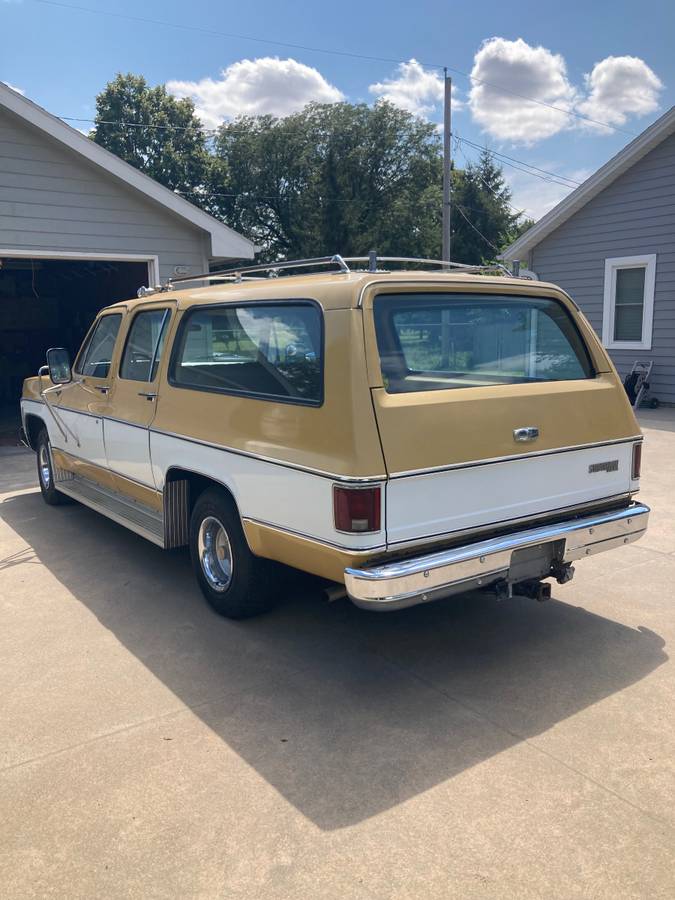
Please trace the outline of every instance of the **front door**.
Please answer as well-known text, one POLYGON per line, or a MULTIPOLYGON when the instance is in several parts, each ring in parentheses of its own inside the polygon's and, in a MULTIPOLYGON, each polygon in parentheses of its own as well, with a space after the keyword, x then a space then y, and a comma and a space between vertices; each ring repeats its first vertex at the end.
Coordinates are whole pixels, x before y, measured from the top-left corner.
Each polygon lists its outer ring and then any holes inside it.
POLYGON ((158 371, 172 310, 168 307, 137 309, 130 323, 116 378, 109 396, 104 427, 104 439, 107 465, 117 476, 117 489, 138 499, 149 499, 144 489, 155 490, 150 457, 149 440, 149 429, 156 412, 158 371))
POLYGON ((103 416, 107 407, 111 388, 113 364, 115 360, 116 341, 123 317, 120 312, 110 312, 99 317, 85 341, 74 366, 74 381, 63 386, 59 393, 57 414, 67 427, 65 436, 60 433, 54 435, 53 446, 68 454, 67 465, 80 476, 109 485, 111 480, 107 468, 103 436, 104 424, 103 416))

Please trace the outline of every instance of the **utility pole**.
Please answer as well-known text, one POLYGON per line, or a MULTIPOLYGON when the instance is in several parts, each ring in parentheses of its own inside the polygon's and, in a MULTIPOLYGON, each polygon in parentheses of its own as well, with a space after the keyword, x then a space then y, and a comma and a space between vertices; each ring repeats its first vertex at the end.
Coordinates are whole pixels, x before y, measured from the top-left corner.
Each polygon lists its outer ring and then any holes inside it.
POLYGON ((452 79, 448 75, 446 67, 444 73, 444 143, 443 166, 443 199, 442 222, 442 259, 449 262, 451 258, 451 99, 452 79))

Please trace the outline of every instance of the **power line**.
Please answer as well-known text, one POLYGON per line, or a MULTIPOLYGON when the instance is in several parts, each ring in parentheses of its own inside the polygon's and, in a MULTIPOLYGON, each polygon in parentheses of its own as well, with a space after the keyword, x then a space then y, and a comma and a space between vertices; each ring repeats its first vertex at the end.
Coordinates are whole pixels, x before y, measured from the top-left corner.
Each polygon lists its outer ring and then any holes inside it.
MULTIPOLYGON (((499 200, 506 203, 517 215, 519 217, 525 213, 526 209, 519 209, 498 193, 482 176, 478 170, 477 172, 478 177, 488 191, 489 191, 499 200)), ((457 137, 456 147, 462 155, 467 165, 471 164, 457 137)), ((465 209, 469 209, 469 207, 465 207, 465 209)))
POLYGON ((575 186, 579 186, 581 183, 569 177, 545 170, 521 160, 512 157, 495 150, 482 146, 466 138, 461 137, 455 133, 456 139, 461 142, 467 144, 480 151, 484 150, 490 154, 514 163, 518 163, 549 177, 568 181, 575 186))
MULTIPOLYGON (((296 50, 399 65, 406 64, 408 60, 364 54, 330 48, 324 48, 236 33, 219 31, 202 26, 156 19, 60 2, 60 0, 34 0, 34 2, 78 12, 100 15, 142 23, 196 32, 213 36, 278 46, 296 50)), ((473 83, 483 85, 518 98, 587 122, 633 137, 637 134, 611 124, 527 95, 521 94, 503 86, 477 77, 460 69, 436 63, 418 61, 419 65, 424 68, 441 70, 446 69, 467 79, 473 83)))
MULTIPOLYGON (((203 26, 177 22, 173 22, 106 10, 101 10, 79 5, 63 3, 58 0, 34 0, 34 2, 75 11, 107 16, 147 24, 157 25, 215 36, 283 47, 289 49, 340 56, 345 57, 392 64, 401 64, 409 61, 388 57, 384 57, 357 53, 329 48, 323 48, 243 34, 217 30, 203 26)), ((423 62, 419 64, 425 68, 443 70, 443 65, 423 62)))
POLYGON ((500 248, 495 245, 474 225, 466 215, 461 205, 455 203, 454 207, 459 211, 461 216, 472 229, 493 249, 498 253, 500 252, 500 248))
MULTIPOLYGON (((537 177, 550 183, 557 183, 564 187, 578 186, 580 182, 563 175, 544 170, 529 163, 506 155, 498 151, 484 147, 454 132, 453 136, 459 144, 466 144, 480 151, 485 150, 490 154, 497 157, 508 165, 526 174, 537 177), (516 163, 527 168, 520 168, 516 163)), ((134 128, 156 130, 189 131, 202 134, 206 137, 215 136, 220 133, 220 129, 203 129, 197 124, 186 126, 167 124, 144 123, 66 116, 57 117, 66 122, 85 122, 94 124, 124 128, 134 128)), ((225 134, 248 135, 252 132, 245 130, 238 130, 227 127, 225 134)), ((285 134, 296 134, 302 132, 286 129, 285 134)))

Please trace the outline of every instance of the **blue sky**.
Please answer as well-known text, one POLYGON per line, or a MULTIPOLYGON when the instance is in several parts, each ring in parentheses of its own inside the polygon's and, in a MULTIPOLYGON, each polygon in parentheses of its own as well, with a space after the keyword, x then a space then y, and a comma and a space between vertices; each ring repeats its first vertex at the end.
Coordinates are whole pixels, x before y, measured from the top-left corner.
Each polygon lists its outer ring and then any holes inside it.
MULTIPOLYGON (((536 218, 675 102, 675 63, 672 46, 675 29, 675 4, 670 0, 643 0, 638 4, 623 2, 511 2, 458 3, 421 0, 413 4, 392 0, 365 3, 273 2, 265 0, 247 4, 193 0, 188 4, 170 0, 62 0, 0 0, 0 77, 55 114, 85 119, 94 115, 94 95, 118 72, 141 73, 152 83, 169 83, 176 95, 192 95, 209 127, 240 112, 289 112, 310 99, 368 101, 384 96, 436 122, 441 120, 439 71, 426 64, 444 65, 475 75, 473 80, 451 71, 456 89, 453 129, 458 136, 563 177, 547 181, 505 164, 515 203, 536 218), (123 18, 136 16, 240 35, 234 38, 123 18), (391 61, 368 60, 281 46, 275 41, 384 58, 391 61), (551 109, 545 103, 588 117, 583 119, 551 109), (117 13, 118 17, 83 11, 82 7, 117 13), (590 122, 588 118, 614 125, 610 129, 590 122), (539 98, 537 105, 515 95, 539 98)), ((459 166, 478 152, 468 143, 454 144, 459 166)), ((87 122, 71 123, 87 130, 87 122)))

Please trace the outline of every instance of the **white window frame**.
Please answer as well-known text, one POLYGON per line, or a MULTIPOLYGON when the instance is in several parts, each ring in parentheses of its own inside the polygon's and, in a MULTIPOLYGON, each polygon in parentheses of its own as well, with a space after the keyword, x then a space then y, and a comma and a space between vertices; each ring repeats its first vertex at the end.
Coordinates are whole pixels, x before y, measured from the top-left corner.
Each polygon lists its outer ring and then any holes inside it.
POLYGON ((654 300, 655 290, 656 254, 647 254, 605 259, 604 295, 603 308, 602 340, 606 349, 651 350, 652 346, 654 300), (640 341, 614 341, 616 281, 616 274, 619 269, 643 267, 645 271, 643 304, 642 337, 640 341))

